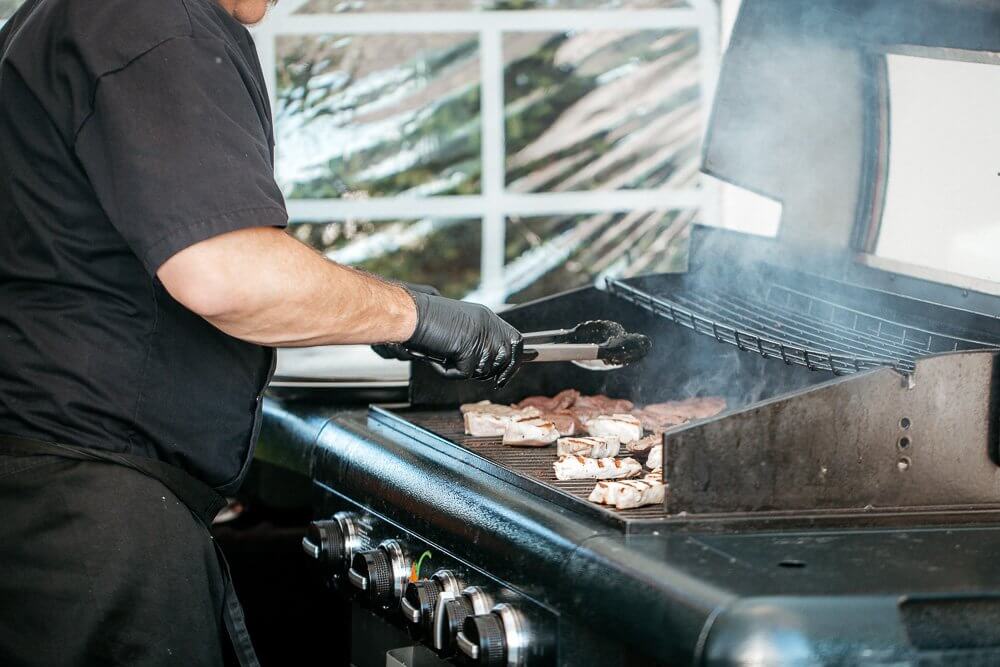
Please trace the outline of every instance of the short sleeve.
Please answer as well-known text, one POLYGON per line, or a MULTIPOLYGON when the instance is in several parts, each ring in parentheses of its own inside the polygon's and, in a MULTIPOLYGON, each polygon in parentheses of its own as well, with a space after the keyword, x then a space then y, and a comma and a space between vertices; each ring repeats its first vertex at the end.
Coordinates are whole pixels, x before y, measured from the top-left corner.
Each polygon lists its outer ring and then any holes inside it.
POLYGON ((168 40, 117 71, 102 76, 97 83, 92 112, 76 134, 75 151, 108 217, 151 275, 178 251, 213 236, 247 227, 287 225, 284 200, 274 178, 266 108, 260 104, 251 72, 240 65, 221 40, 183 37, 168 40))

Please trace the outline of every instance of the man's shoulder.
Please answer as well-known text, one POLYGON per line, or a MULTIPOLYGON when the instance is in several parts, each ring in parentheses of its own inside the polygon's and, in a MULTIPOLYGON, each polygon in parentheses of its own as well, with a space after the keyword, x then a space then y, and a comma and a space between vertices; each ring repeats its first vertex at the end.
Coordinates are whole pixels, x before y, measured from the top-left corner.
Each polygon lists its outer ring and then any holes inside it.
POLYGON ((24 47, 33 51, 36 58, 38 48, 52 55, 63 54, 81 60, 80 64, 94 77, 124 67, 133 60, 161 43, 175 38, 192 36, 195 32, 188 4, 197 4, 201 0, 81 0, 40 0, 25 8, 28 12, 21 19, 20 34, 12 47, 24 47))

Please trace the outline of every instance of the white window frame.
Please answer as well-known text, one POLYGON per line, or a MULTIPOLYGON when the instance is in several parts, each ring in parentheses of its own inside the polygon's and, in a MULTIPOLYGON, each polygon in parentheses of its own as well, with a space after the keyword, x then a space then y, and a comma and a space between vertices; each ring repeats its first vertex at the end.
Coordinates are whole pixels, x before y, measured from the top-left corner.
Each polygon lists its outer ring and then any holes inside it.
MULTIPOLYGON (((437 218, 478 218, 482 220, 480 287, 465 298, 499 307, 523 280, 518 270, 505 262, 506 219, 510 216, 537 216, 701 209, 703 222, 717 224, 719 205, 718 187, 705 180, 695 188, 564 192, 556 193, 513 193, 506 190, 503 37, 506 32, 552 32, 572 30, 646 30, 685 29, 698 31, 701 74, 702 130, 706 127, 717 80, 720 56, 719 9, 714 0, 689 0, 690 7, 655 9, 444 11, 375 13, 295 14, 308 0, 283 0, 272 9, 267 19, 253 30, 272 105, 276 110, 276 38, 285 35, 474 33, 478 35, 481 84, 481 194, 464 196, 394 196, 365 199, 291 199, 287 202, 290 218, 295 222, 319 222, 343 219, 383 220, 437 218)), ((537 253, 533 273, 540 276, 558 264, 561 256, 557 248, 555 253, 537 253)))

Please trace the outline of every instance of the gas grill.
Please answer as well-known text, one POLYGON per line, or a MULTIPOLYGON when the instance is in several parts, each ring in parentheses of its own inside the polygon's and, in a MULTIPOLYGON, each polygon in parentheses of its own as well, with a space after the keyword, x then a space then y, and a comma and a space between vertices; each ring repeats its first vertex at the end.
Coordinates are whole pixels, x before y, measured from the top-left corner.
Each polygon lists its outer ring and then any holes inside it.
MULTIPOLYGON (((955 49, 1000 50, 996 31, 982 32, 1000 18, 980 2, 923 1, 902 20, 890 21, 893 2, 867 8, 863 22, 837 3, 745 1, 726 60, 704 156, 704 171, 784 202, 781 232, 773 240, 702 227, 693 230, 689 273, 615 280, 515 307, 503 315, 523 332, 564 328, 586 319, 609 319, 650 338, 653 352, 633 366, 601 373, 567 364, 531 364, 499 393, 474 382, 446 382, 424 365, 414 365, 407 403, 372 406, 365 416, 346 414, 319 420, 315 404, 294 431, 315 441, 312 468, 317 518, 303 544, 332 590, 353 600, 352 665, 540 665, 1000 664, 1000 577, 995 566, 1000 531, 1000 286, 886 268, 871 247, 884 208, 886 163, 884 54, 899 43, 946 49, 937 57, 956 58, 955 49), (664 476, 669 488, 664 505, 620 511, 586 501, 594 483, 555 480, 552 449, 507 449, 496 439, 464 436, 458 405, 486 399, 509 403, 570 388, 645 404, 701 396, 724 396, 729 409, 715 417, 673 429, 664 435, 664 476), (790 104, 789 92, 820 104, 790 104), (765 62, 779 71, 759 76, 765 62), (929 38, 925 22, 942 28, 929 38)), ((270 402, 268 413, 294 424, 296 404, 270 402)))

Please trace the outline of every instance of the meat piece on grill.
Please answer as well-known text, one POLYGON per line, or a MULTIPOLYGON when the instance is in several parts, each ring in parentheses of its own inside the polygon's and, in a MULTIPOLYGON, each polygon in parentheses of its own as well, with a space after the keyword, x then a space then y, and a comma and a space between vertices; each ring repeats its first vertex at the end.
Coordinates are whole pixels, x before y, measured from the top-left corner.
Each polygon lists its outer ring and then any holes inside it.
POLYGON ((664 482, 662 466, 652 470, 643 478, 645 481, 660 482, 664 482))
POLYGON ((663 445, 661 444, 651 448, 646 462, 646 467, 653 469, 662 468, 663 460, 663 445))
POLYGON ((630 414, 612 414, 594 417, 586 421, 587 432, 592 436, 601 437, 617 437, 619 441, 627 444, 640 440, 643 434, 643 428, 640 420, 630 414))
POLYGON ((620 450, 620 440, 615 437, 565 437, 558 440, 557 449, 557 455, 562 456, 576 455, 591 458, 607 458, 617 456, 620 450))
POLYGON ((702 397, 647 405, 634 413, 642 420, 644 428, 651 431, 660 432, 686 423, 693 420, 713 417, 726 409, 727 404, 724 398, 718 397, 702 397))
POLYGON ((627 443, 627 448, 629 452, 638 453, 647 451, 654 446, 662 443, 662 434, 653 434, 648 436, 645 436, 633 442, 627 443))
POLYGON ((533 396, 526 398, 515 405, 519 408, 526 408, 531 407, 536 408, 543 412, 556 412, 563 411, 573 406, 576 401, 580 396, 579 391, 572 389, 568 389, 558 393, 554 397, 538 396, 533 396))
POLYGON ((503 436, 508 425, 513 421, 517 419, 536 417, 540 414, 537 409, 532 408, 520 409, 505 405, 493 404, 487 401, 478 403, 462 405, 463 418, 465 433, 474 437, 498 437, 503 436))
POLYGON ((556 442, 559 437, 559 432, 554 423, 542 417, 531 417, 527 418, 515 419, 508 424, 503 436, 503 444, 515 447, 543 447, 556 442))
MULTIPOLYGON (((561 436, 573 436, 579 433, 583 432, 583 426, 574 414, 569 411, 560 411, 558 412, 543 412, 540 416, 554 423, 561 436)), ((531 411, 535 408, 527 408, 531 411)))
POLYGON ((630 401, 623 399, 615 399, 602 395, 596 395, 592 396, 578 396, 575 402, 572 406, 574 412, 583 416, 593 416, 605 414, 622 414, 631 412, 634 408, 634 404, 630 401))
POLYGON ((635 477, 641 474, 642 466, 633 458, 606 458, 598 459, 579 456, 563 456, 553 463, 556 478, 563 481, 581 479, 618 479, 635 477))
POLYGON ((621 510, 634 508, 646 505, 663 503, 665 496, 666 485, 654 480, 644 479, 642 480, 633 480, 598 482, 589 497, 590 501, 615 507, 621 510))

